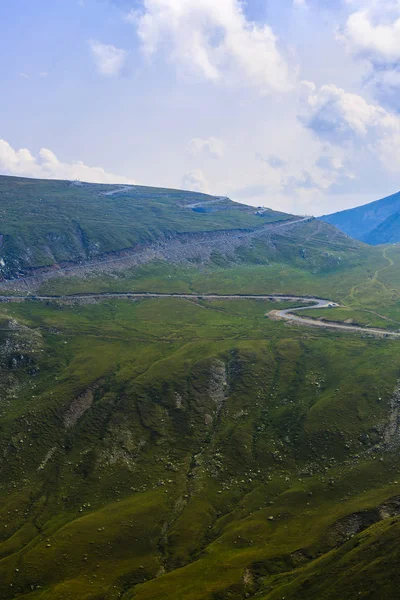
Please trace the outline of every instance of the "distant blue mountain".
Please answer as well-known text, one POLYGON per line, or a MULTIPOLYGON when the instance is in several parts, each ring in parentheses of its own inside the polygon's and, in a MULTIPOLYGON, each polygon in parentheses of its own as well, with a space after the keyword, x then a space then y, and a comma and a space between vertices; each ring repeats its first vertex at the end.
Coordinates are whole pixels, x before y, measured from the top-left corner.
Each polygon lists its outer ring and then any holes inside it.
POLYGON ((359 207, 338 212, 320 217, 320 220, 333 225, 349 236, 369 244, 375 245, 400 242, 400 192, 382 199, 359 207))

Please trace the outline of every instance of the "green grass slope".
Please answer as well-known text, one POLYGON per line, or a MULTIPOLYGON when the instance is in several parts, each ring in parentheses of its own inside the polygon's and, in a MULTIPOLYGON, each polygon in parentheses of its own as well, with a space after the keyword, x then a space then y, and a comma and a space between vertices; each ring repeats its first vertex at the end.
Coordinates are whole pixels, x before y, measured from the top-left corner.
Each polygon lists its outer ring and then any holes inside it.
MULTIPOLYGON (((317 581, 324 556, 334 576, 336 553, 351 535, 362 535, 363 529, 387 516, 397 521, 397 509, 378 509, 398 493, 400 433, 391 427, 396 409, 394 398, 400 367, 397 341, 364 340, 357 336, 292 329, 264 317, 277 304, 253 300, 221 301, 161 300, 99 302, 94 304, 27 303, 6 305, 1 309, 2 362, 1 442, 0 533, 0 597, 7 599, 107 599, 112 598, 205 600, 245 598, 247 594, 274 598, 275 591, 297 599, 297 583, 313 572, 317 581), (374 514, 354 526, 354 516, 363 511, 374 514)), ((344 554, 350 571, 353 559, 344 554)))
MULTIPOLYGON (((297 226, 288 233, 279 230, 254 238, 249 242, 225 253, 222 249, 211 254, 210 259, 205 261, 201 258, 177 262, 165 260, 156 260, 144 265, 114 270, 112 264, 106 273, 88 272, 81 276, 67 274, 43 282, 33 293, 56 295, 83 293, 121 292, 210 293, 222 294, 227 293, 261 294, 276 293, 299 295, 315 295, 331 299, 355 310, 371 310, 400 321, 399 301, 400 297, 400 282, 399 278, 400 256, 395 247, 374 248, 358 243, 330 226, 315 220, 297 226)), ((23 286, 20 293, 27 293, 23 286)))
POLYGON ((386 262, 379 250, 363 245, 345 236, 332 227, 316 220, 295 226, 288 232, 278 229, 250 238, 232 249, 228 242, 212 252, 208 260, 202 258, 203 244, 192 247, 192 258, 185 260, 156 260, 144 265, 114 270, 112 263, 105 273, 87 272, 82 276, 69 276, 68 272, 61 277, 49 279, 37 290, 41 293, 60 294, 87 292, 128 291, 214 292, 230 292, 259 293, 275 291, 296 291, 301 294, 306 289, 313 293, 329 285, 333 289, 340 285, 343 291, 348 290, 350 281, 358 280, 363 281, 378 267, 385 266, 386 262))
POLYGON ((106 253, 137 247, 178 235, 241 229, 253 229, 272 221, 291 218, 290 216, 268 210, 261 216, 255 215, 256 209, 234 203, 227 198, 217 202, 215 197, 197 193, 137 186, 126 186, 91 184, 79 184, 67 181, 39 180, 0 176, 0 223, 2 271, 3 276, 14 275, 27 269, 48 266, 65 261, 85 261, 106 253))
MULTIPOLYGON (((268 312, 291 304, 258 300, 208 300, 202 297, 131 300, 30 300, 0 305, 0 598, 7 600, 226 600, 263 599, 345 600, 396 598, 398 581, 398 535, 400 524, 400 341, 293 326, 265 318, 268 312)), ((356 242, 331 226, 317 220, 261 233, 263 223, 287 217, 272 212, 261 218, 252 209, 214 198, 167 190, 97 186, 0 178, 6 198, 0 223, 7 276, 13 272, 65 260, 86 260, 98 254, 186 234, 210 232, 260 229, 260 234, 213 246, 207 256, 196 248, 182 259, 167 256, 140 265, 89 271, 39 282, 35 290, 49 294, 114 291, 320 295, 341 302, 341 308, 310 312, 310 316, 396 329, 400 327, 400 249, 396 246, 375 248, 356 242)))

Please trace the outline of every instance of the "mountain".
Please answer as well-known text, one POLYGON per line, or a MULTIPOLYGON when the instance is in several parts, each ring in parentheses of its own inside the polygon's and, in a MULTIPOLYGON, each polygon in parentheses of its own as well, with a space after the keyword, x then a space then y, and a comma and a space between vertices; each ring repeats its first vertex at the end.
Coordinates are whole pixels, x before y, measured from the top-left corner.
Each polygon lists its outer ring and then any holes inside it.
POLYGON ((377 201, 358 207, 323 216, 319 218, 327 223, 332 224, 346 234, 354 238, 369 244, 375 245, 389 243, 395 243, 400 241, 399 215, 400 211, 400 191, 398 193, 377 201))
POLYGON ((294 218, 289 215, 269 210, 258 211, 254 208, 236 203, 224 197, 214 197, 199 193, 135 186, 116 186, 64 181, 30 179, 0 176, 0 221, 2 272, 4 277, 25 273, 31 269, 69 262, 83 262, 126 250, 142 248, 173 237, 194 236, 203 233, 219 233, 260 228, 269 223, 294 218))
POLYGON ((5 600, 272 600, 345 600, 397 598, 400 521, 400 367, 399 338, 386 336, 400 328, 400 249, 371 247, 354 240, 325 222, 233 204, 230 200, 175 190, 0 178, 4 268, 0 291, 0 597, 5 600), (288 299, 251 297, 278 293, 329 298, 344 305, 320 309, 326 319, 381 327, 385 335, 311 327, 277 320, 277 309, 294 307, 288 299), (126 292, 126 297, 106 296, 111 292, 126 292), (150 297, 147 292, 162 292, 164 296, 150 297))
MULTIPOLYGON (((2 290, 35 291, 40 290, 49 293, 83 291, 120 291, 137 289, 144 275, 143 290, 185 291, 192 289, 194 284, 177 281, 174 269, 190 278, 203 274, 208 264, 220 268, 222 279, 228 266, 269 264, 269 272, 275 271, 277 281, 287 282, 288 276, 282 277, 282 269, 292 269, 292 277, 304 279, 306 273, 336 273, 351 265, 355 267, 367 252, 359 243, 340 233, 337 229, 316 220, 236 203, 227 198, 184 191, 135 186, 111 186, 77 182, 27 179, 2 176, 0 180, 1 216, 0 221, 0 277, 2 290)), ((245 285, 257 286, 257 280, 253 279, 245 285)), ((214 288, 217 292, 220 282, 217 278, 214 288)))
POLYGON ((394 213, 382 222, 366 236, 364 241, 369 244, 374 245, 393 243, 398 243, 400 240, 400 211, 395 213, 394 213))

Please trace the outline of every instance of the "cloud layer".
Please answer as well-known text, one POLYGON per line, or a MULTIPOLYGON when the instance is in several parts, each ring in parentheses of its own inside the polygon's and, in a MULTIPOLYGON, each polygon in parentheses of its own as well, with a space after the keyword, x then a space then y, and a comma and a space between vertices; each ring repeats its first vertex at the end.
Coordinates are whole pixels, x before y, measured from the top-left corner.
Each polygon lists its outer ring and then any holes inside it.
POLYGON ((318 89, 314 86, 306 83, 307 94, 305 109, 302 116, 302 122, 320 138, 337 145, 347 147, 347 154, 354 157, 357 147, 373 155, 387 171, 397 172, 400 159, 400 117, 378 105, 370 104, 360 95, 349 93, 332 84, 323 86, 318 89))
POLYGON ((400 105, 398 98, 400 87, 400 4, 397 0, 389 0, 381 1, 372 0, 368 1, 351 3, 356 5, 357 9, 349 14, 344 25, 337 32, 337 37, 345 46, 349 54, 358 59, 368 66, 369 70, 365 80, 366 87, 384 104, 398 109, 400 105))
POLYGON ((143 11, 132 11, 126 18, 135 25, 145 54, 150 57, 160 52, 187 74, 194 74, 214 82, 239 82, 257 87, 262 92, 287 90, 291 87, 290 70, 278 47, 277 39, 270 26, 257 24, 249 21, 243 12, 242 3, 237 0, 161 0, 143 0, 143 11))
POLYGON ((383 1, 381 6, 374 9, 366 9, 358 10, 350 14, 345 25, 342 35, 349 48, 354 53, 366 57, 374 63, 391 63, 400 59, 400 6, 398 3, 396 8, 393 4, 391 12, 383 1))
POLYGON ((36 157, 27 149, 16 150, 6 141, 0 138, 0 171, 2 174, 27 177, 48 179, 79 180, 86 182, 101 183, 120 183, 133 184, 135 183, 132 179, 106 172, 102 167, 91 167, 80 161, 69 163, 60 161, 52 151, 43 147, 36 157))

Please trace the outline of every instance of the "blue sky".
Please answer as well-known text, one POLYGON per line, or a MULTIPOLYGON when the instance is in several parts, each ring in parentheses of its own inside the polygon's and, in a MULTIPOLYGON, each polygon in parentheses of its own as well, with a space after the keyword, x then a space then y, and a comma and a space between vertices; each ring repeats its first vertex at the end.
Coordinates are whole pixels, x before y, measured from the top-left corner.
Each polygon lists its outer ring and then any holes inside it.
POLYGON ((388 0, 158 0, 14 0, 0 5, 0 174, 177 187, 228 195, 234 200, 302 214, 321 214, 368 202, 398 191, 400 156, 400 0, 388 0))

